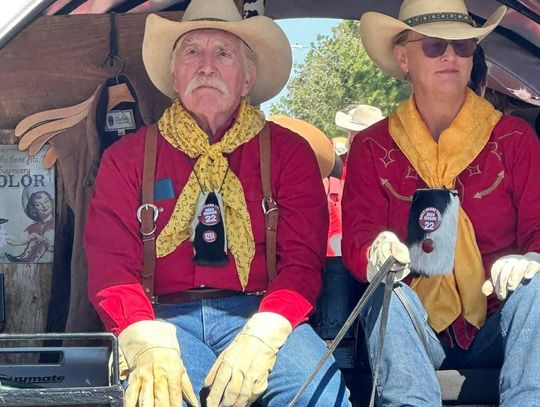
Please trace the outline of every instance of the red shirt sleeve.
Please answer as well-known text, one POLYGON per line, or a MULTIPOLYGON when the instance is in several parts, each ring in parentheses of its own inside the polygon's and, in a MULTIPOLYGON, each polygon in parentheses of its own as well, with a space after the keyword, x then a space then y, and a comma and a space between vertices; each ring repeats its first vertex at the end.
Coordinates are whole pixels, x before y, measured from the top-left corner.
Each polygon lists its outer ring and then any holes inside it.
POLYGON ((142 169, 141 150, 135 154, 133 145, 139 146, 143 143, 128 143, 134 137, 144 137, 144 128, 136 134, 128 136, 112 145, 103 155, 96 180, 94 192, 89 203, 84 239, 84 246, 88 261, 88 288, 89 298, 103 321, 107 330, 117 334, 133 322, 144 319, 155 319, 152 306, 144 294, 140 282, 140 275, 142 268, 142 245, 136 211, 140 201, 140 182, 142 169))
POLYGON ((378 233, 387 229, 387 218, 389 207, 388 199, 381 191, 380 183, 372 152, 370 148, 371 143, 366 142, 367 137, 374 138, 378 128, 384 128, 388 124, 386 119, 358 134, 353 140, 349 153, 347 164, 347 170, 342 205, 343 228, 342 249, 343 260, 345 265, 355 278, 361 281, 367 281, 367 250, 378 233))
MULTIPOLYGON (((513 142, 511 148, 506 148, 509 156, 506 165, 512 167, 508 169, 511 177, 513 205, 516 209, 517 217, 517 244, 520 255, 531 251, 540 252, 540 183, 538 179, 538 160, 540 156, 540 142, 533 129, 521 119, 510 116, 504 117, 508 122, 507 128, 523 131, 523 135, 516 137, 508 137, 508 142, 513 142)), ((500 142, 504 142, 503 134, 500 142)))

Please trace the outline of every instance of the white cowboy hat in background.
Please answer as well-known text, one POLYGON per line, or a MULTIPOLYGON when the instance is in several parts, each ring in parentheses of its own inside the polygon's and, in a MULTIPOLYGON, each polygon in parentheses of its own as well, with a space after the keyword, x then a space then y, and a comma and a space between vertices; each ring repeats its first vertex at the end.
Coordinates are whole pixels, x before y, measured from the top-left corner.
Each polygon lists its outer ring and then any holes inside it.
POLYGON ((347 113, 340 111, 336 112, 335 119, 335 124, 342 129, 349 131, 360 131, 379 121, 385 117, 379 108, 369 105, 361 104, 351 109, 347 113))
POLYGON ((236 6, 232 0, 192 0, 185 11, 181 21, 172 21, 151 13, 147 18, 142 48, 143 61, 150 79, 159 90, 173 100, 176 96, 173 87, 170 63, 173 48, 178 38, 190 31, 201 29, 217 29, 229 32, 241 38, 256 54, 256 80, 249 94, 250 102, 257 105, 274 97, 285 85, 290 75, 292 63, 292 53, 289 41, 280 27, 270 18, 263 16, 257 16, 243 20, 236 6))
POLYGON ((453 40, 476 38, 480 41, 498 25, 506 12, 506 6, 500 6, 488 19, 482 27, 475 28, 463 0, 404 0, 400 9, 398 19, 376 12, 370 12, 364 13, 360 21, 360 35, 364 48, 371 59, 385 74, 402 80, 405 74, 394 59, 393 50, 396 36, 406 30, 411 30, 427 36, 453 40))

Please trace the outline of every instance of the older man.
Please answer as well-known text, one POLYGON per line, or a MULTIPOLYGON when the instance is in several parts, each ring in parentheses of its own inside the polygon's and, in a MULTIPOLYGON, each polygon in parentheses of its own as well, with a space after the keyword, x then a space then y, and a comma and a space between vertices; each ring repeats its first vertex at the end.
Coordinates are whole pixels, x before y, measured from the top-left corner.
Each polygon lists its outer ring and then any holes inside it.
MULTIPOLYGON (((158 89, 175 100, 158 122, 155 175, 152 186, 155 202, 155 229, 141 229, 137 217, 152 205, 141 207, 141 188, 145 188, 147 169, 142 160, 150 156, 144 139, 152 140, 152 130, 145 129, 116 143, 106 152, 100 166, 95 192, 89 207, 85 246, 89 261, 89 296, 108 329, 117 335, 127 366, 127 405, 180 406, 183 398, 194 406, 199 400, 195 393, 207 394, 207 406, 248 406, 258 398, 265 405, 283 407, 290 402, 325 351, 325 346, 306 322, 320 291, 328 219, 324 192, 315 155, 305 140, 277 124, 267 124, 262 113, 247 102, 257 104, 277 94, 287 81, 291 65, 290 45, 282 31, 272 20, 262 16, 243 21, 231 0, 192 0, 181 22, 174 22, 152 15, 148 17, 143 45, 143 59, 150 78, 158 89), (271 148, 269 181, 278 212, 276 253, 267 250, 265 216, 270 208, 262 206, 265 175, 260 162, 260 137, 269 137, 271 148), (156 257, 155 268, 147 267, 154 236, 156 257), (271 272, 273 260, 277 265, 275 275, 271 272)), ((297 405, 349 405, 348 392, 332 359, 314 379, 297 405)))

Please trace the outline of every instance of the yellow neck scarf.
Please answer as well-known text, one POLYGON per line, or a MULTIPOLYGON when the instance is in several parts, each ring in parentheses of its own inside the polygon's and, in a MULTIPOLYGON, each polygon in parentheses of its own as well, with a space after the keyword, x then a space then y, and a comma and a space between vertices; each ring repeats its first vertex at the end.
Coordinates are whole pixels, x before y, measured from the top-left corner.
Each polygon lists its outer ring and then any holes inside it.
MULTIPOLYGON (((501 117, 501 113, 495 110, 491 104, 467 89, 465 101, 460 111, 449 127, 441 135, 438 142, 434 140, 416 108, 414 101, 410 99, 400 106, 389 118, 389 133, 422 178, 430 188, 441 188, 454 189, 456 178, 477 156, 486 145, 493 129, 501 117)), ((485 280, 484 269, 473 226, 464 210, 459 208, 457 239, 454 264, 454 273, 440 276, 415 278, 411 285, 421 300, 427 312, 430 325, 438 332, 447 328, 462 313, 466 320, 477 328, 481 327, 486 318, 487 302, 481 291, 481 287, 485 280)))
POLYGON ((225 211, 224 218, 228 248, 234 257, 240 282, 243 290, 247 285, 251 263, 255 253, 255 248, 249 213, 247 209, 243 188, 238 178, 229 168, 228 162, 222 153, 231 153, 239 146, 249 141, 259 133, 265 124, 264 116, 261 111, 250 106, 242 99, 236 121, 219 142, 210 145, 207 135, 184 108, 179 101, 175 101, 164 113, 158 123, 160 132, 169 143, 192 158, 198 158, 186 184, 181 192, 169 221, 157 238, 156 245, 157 257, 163 257, 171 253, 185 240, 191 236, 191 222, 194 217, 197 203, 201 191, 221 191, 225 211))

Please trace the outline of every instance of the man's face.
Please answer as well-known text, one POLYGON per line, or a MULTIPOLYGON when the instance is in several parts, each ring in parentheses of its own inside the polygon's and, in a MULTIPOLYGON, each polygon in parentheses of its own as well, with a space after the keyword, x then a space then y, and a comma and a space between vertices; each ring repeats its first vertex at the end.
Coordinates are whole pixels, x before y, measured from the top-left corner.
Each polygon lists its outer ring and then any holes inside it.
POLYGON ((422 49, 422 41, 413 41, 426 36, 414 32, 409 35, 408 41, 412 41, 405 44, 396 46, 394 52, 395 57, 404 72, 408 72, 410 81, 412 83, 414 91, 421 91, 431 93, 446 94, 448 95, 463 92, 465 89, 470 78, 472 66, 472 57, 461 57, 456 54, 453 47, 449 44, 444 52, 441 56, 433 58, 427 57, 422 49))
POLYGON ((195 115, 210 115, 230 112, 232 114, 238 105, 242 97, 246 96, 251 88, 255 78, 255 72, 246 72, 245 61, 239 38, 232 34, 224 31, 211 29, 191 31, 185 35, 177 51, 176 60, 173 65, 173 87, 185 108, 195 115))

